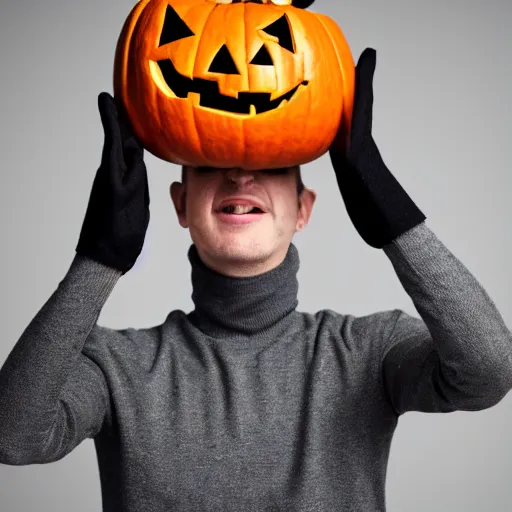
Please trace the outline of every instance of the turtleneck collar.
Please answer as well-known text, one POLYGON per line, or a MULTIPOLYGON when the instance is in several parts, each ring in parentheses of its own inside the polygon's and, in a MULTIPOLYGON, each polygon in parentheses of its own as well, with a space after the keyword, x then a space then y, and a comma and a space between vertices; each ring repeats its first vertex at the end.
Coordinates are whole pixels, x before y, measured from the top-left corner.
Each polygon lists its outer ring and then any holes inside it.
POLYGON ((187 316, 194 326, 210 337, 217 339, 218 343, 228 345, 232 343, 256 345, 274 339, 288 329, 296 314, 298 287, 297 273, 299 268, 299 254, 295 245, 291 242, 283 262, 273 269, 257 276, 245 277, 232 277, 221 274, 206 266, 200 258, 195 243, 189 248, 188 257, 191 264, 192 290, 192 297, 195 307, 187 316))

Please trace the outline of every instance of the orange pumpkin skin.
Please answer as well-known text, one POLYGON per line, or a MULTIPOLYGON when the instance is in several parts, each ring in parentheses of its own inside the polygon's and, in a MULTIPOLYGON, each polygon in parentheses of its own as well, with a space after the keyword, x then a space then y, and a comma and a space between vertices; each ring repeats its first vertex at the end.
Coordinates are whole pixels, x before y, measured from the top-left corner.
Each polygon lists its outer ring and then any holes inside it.
POLYGON ((250 170, 279 168, 303 164, 314 160, 326 152, 337 135, 347 141, 352 113, 355 82, 355 65, 350 49, 340 28, 330 17, 288 5, 246 3, 218 4, 211 0, 141 0, 132 9, 122 29, 116 49, 114 68, 114 96, 122 103, 136 135, 147 150, 161 159, 181 165, 222 167, 238 167, 250 170), (299 86, 289 101, 265 112, 244 114, 200 106, 198 93, 189 93, 189 97, 178 97, 166 81, 159 64, 170 60, 177 72, 185 77, 217 82, 219 94, 236 98, 239 92, 268 92, 272 100, 299 86), (159 46, 168 6, 182 19, 193 34, 159 46), (265 28, 284 16, 289 26, 294 48, 290 50, 281 46, 279 38, 266 32, 265 28), (220 48, 225 44, 236 67, 236 74, 208 70, 220 48), (273 65, 262 65, 249 63, 263 46, 270 54, 273 65))

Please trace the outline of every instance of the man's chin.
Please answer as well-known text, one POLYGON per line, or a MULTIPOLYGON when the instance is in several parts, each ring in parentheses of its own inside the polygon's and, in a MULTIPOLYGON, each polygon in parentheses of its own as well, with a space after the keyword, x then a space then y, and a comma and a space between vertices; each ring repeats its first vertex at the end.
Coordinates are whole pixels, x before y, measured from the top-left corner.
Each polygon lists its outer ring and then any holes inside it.
POLYGON ((215 251, 215 257, 219 260, 235 263, 242 262, 258 264, 262 263, 272 256, 273 250, 269 236, 262 240, 261 237, 253 237, 231 236, 229 235, 219 240, 215 251))
POLYGON ((270 246, 269 248, 269 239, 261 240, 261 237, 252 237, 232 236, 228 235, 219 241, 216 252, 218 258, 246 260, 259 260, 268 257, 272 251, 270 246))
POLYGON ((203 261, 210 267, 222 274, 237 277, 246 277, 258 275, 268 271, 280 264, 285 254, 276 244, 274 234, 267 232, 262 234, 261 229, 251 234, 219 232, 207 240, 202 240, 200 253, 204 255, 203 261))

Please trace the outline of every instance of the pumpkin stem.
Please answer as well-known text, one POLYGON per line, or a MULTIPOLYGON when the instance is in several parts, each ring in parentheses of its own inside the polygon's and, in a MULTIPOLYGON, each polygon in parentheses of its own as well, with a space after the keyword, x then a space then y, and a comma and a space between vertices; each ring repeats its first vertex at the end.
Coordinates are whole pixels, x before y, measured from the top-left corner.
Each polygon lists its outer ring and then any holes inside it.
POLYGON ((314 0, 297 0, 299 5, 295 5, 294 0, 208 0, 214 2, 218 4, 245 3, 271 4, 282 6, 290 5, 294 5, 300 8, 305 8, 312 4, 314 0))
POLYGON ((305 9, 307 8, 314 3, 314 0, 292 0, 292 5, 295 7, 305 9))

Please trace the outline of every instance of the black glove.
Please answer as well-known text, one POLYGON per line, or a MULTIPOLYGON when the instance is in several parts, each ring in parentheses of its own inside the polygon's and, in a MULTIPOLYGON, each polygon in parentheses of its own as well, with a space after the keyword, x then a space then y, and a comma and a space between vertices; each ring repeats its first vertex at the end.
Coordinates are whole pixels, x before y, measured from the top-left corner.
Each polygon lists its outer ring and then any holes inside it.
POLYGON ((329 151, 339 188, 348 213, 357 231, 367 244, 378 249, 392 242, 395 238, 423 222, 426 218, 388 169, 384 163, 372 136, 373 76, 376 64, 376 50, 367 47, 362 53, 356 67, 356 75, 354 105, 348 150, 343 143, 343 138, 339 134, 329 151))
POLYGON ((103 92, 98 95, 98 105, 105 136, 101 163, 94 180, 85 217, 76 249, 77 253, 121 271, 123 275, 133 267, 142 249, 150 217, 148 181, 146 168, 143 158, 143 149, 131 131, 129 123, 121 111, 118 115, 114 99, 110 94, 103 92))

